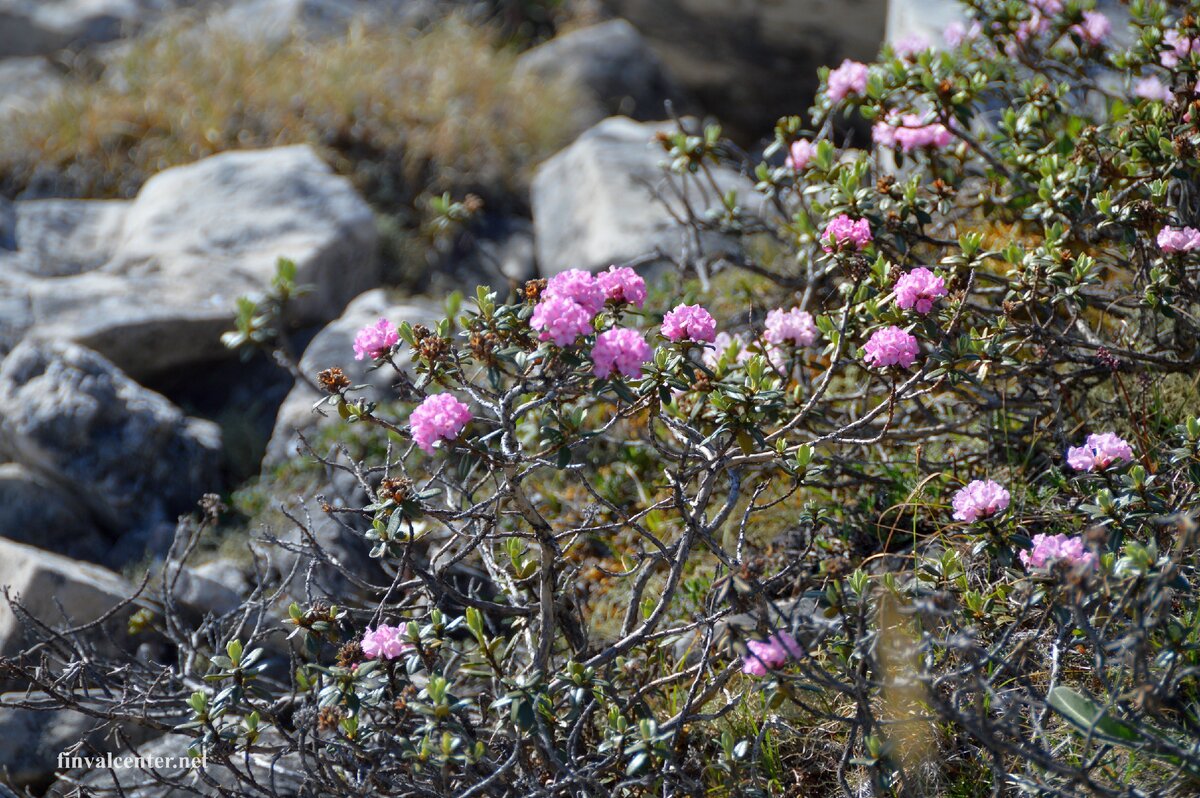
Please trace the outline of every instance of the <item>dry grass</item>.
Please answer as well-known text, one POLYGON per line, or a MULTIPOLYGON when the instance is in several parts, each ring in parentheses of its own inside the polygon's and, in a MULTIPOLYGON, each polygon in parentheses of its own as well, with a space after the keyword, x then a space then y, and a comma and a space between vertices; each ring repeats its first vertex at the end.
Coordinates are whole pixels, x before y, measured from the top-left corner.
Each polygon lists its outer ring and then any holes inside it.
POLYGON ((34 112, 0 124, 0 171, 8 193, 17 193, 49 174, 57 192, 90 197, 129 197, 154 172, 226 150, 304 143, 316 145, 338 170, 351 176, 376 207, 401 212, 422 207, 425 195, 475 191, 488 200, 504 201, 521 196, 531 166, 565 144, 570 134, 563 110, 572 100, 559 89, 536 85, 513 77, 516 52, 501 45, 495 33, 451 17, 422 32, 356 28, 343 37, 313 42, 295 40, 269 47, 183 25, 135 42, 103 80, 78 79, 61 97, 34 112))

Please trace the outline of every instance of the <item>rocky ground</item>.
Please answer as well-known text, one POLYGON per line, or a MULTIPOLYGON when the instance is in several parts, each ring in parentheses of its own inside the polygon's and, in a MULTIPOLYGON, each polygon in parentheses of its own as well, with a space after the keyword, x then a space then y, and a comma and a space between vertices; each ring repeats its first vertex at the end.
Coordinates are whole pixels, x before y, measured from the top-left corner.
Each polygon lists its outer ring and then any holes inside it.
MULTIPOLYGON (((188 4, 179 0, 0 0, 0 125, 18 126, 74 87, 79 78, 120 82, 120 54, 181 12, 193 21, 197 48, 212 31, 233 31, 266 49, 288 40, 335 41, 358 23, 404 32, 430 26, 452 6, 474 24, 497 19, 521 49, 514 75, 533 84, 568 83, 572 106, 558 109, 570 134, 561 150, 536 164, 524 188, 481 186, 490 208, 449 243, 421 253, 421 279, 397 280, 391 234, 395 212, 318 142, 208 154, 158 171, 131 189, 93 197, 72 164, 35 164, 32 179, 7 180, 8 197, 0 197, 0 583, 50 623, 91 621, 133 592, 132 583, 169 552, 177 520, 206 493, 252 495, 259 508, 287 505, 302 513, 304 498, 261 487, 295 463, 300 433, 312 440, 327 418, 311 412, 317 393, 262 357, 241 361, 224 349, 219 336, 234 326, 236 298, 267 291, 280 256, 291 260, 308 292, 291 307, 289 339, 305 375, 338 363, 384 401, 389 387, 351 358, 354 332, 377 317, 426 323, 442 314, 442 291, 485 283, 504 288, 573 267, 596 269, 631 260, 648 268, 685 244, 674 227, 653 134, 668 127, 666 100, 680 113, 715 116, 751 148, 780 115, 800 112, 815 87, 817 66, 873 56, 885 36, 938 35, 944 3, 807 0, 614 0, 514 22, 517 4, 396 0, 240 0, 188 4)), ((47 785, 57 753, 86 734, 87 718, 0 710, 0 763, 16 785, 47 785)), ((248 577, 239 559, 218 548, 183 578, 193 610, 220 612, 237 603, 248 577)), ((0 608, 0 655, 18 650, 26 634, 7 607, 0 608)), ((747 190, 749 177, 719 171, 718 186, 747 190)), ((245 511, 247 527, 268 516, 245 511)))

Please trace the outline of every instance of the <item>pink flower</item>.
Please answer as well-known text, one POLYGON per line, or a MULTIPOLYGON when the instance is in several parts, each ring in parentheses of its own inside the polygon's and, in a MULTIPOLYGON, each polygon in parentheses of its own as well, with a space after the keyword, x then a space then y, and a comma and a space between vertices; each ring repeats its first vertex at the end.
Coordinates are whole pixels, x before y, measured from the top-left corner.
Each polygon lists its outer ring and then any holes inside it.
POLYGON ((899 327, 889 326, 876 331, 864 346, 865 354, 864 359, 867 364, 876 368, 882 368, 894 365, 909 369, 915 360, 919 351, 917 339, 899 327))
POLYGON ((353 345, 356 360, 362 360, 366 357, 375 358, 384 356, 400 340, 397 328, 384 318, 380 318, 374 325, 369 325, 363 328, 356 334, 353 345))
POLYGON ((594 375, 600 378, 605 378, 616 372, 631 378, 642 378, 642 364, 650 359, 652 351, 640 333, 631 329, 618 328, 608 330, 599 334, 592 349, 591 355, 594 365, 594 375))
POLYGON ((862 95, 866 93, 869 70, 866 64, 845 59, 840 66, 830 72, 828 76, 826 95, 831 103, 840 101, 850 94, 862 95))
POLYGON ((1171 227, 1163 227, 1157 237, 1157 244, 1163 252, 1168 253, 1189 252, 1200 248, 1200 231, 1190 227, 1179 228, 1171 227))
POLYGON ((374 630, 368 631, 363 635, 361 646, 364 654, 367 658, 392 660, 402 656, 406 651, 414 650, 414 646, 403 639, 404 631, 399 627, 390 626, 382 624, 374 630))
POLYGON ((950 146, 953 142, 954 138, 949 129, 940 123, 925 124, 920 116, 913 114, 904 114, 897 123, 897 114, 893 111, 886 119, 876 123, 872 130, 874 142, 879 145, 894 148, 899 147, 905 154, 919 148, 940 149, 950 146))
POLYGON ((711 370, 716 368, 720 359, 732 345, 737 344, 736 362, 743 362, 751 357, 752 353, 747 350, 744 339, 738 335, 732 335, 723 331, 716 334, 711 346, 706 346, 701 356, 702 363, 711 370))
POLYGON ((1130 444, 1112 432, 1089 435, 1083 447, 1069 447, 1067 454, 1067 461, 1071 468, 1077 471, 1089 471, 1105 468, 1117 461, 1133 461, 1134 455, 1130 444))
POLYGON ((1062 13, 1064 7, 1062 0, 1028 0, 1028 5, 1046 14, 1051 15, 1062 13))
POLYGON ((409 421, 413 439, 422 450, 429 454, 434 453, 434 446, 441 440, 451 441, 457 438, 468 422, 473 418, 467 405, 448 393, 430 395, 411 413, 409 421))
POLYGON ((792 143, 787 157, 785 161, 786 166, 796 171, 803 171, 816 153, 816 145, 806 139, 798 139, 792 143))
POLYGON ((1097 11, 1084 11, 1082 23, 1071 26, 1070 31, 1076 34, 1085 42, 1091 45, 1098 45, 1111 33, 1112 27, 1111 22, 1107 16, 1097 11))
POLYGON ((605 291, 592 273, 578 269, 570 269, 557 274, 550 278, 543 294, 543 298, 560 297, 574 301, 590 313, 593 317, 602 310, 605 302, 605 291))
POLYGON ((943 37, 947 44, 952 47, 957 47, 967 41, 973 41, 981 35, 982 31, 982 25, 977 21, 973 21, 969 27, 964 26, 962 22, 955 21, 948 24, 943 31, 943 37))
POLYGON ((592 333, 592 320, 595 314, 578 303, 564 296, 548 296, 535 306, 530 322, 531 327, 541 331, 540 340, 551 340, 560 347, 570 345, 580 336, 592 333))
POLYGON ((1170 104, 1173 103, 1174 97, 1170 89, 1155 76, 1149 76, 1137 82, 1134 88, 1134 94, 1139 97, 1146 99, 1155 100, 1170 104))
POLYGON ((841 214, 830 222, 826 227, 821 237, 825 252, 831 252, 835 249, 845 249, 860 250, 873 239, 869 224, 865 219, 855 220, 845 214, 841 214))
POLYGON ((897 57, 905 59, 910 59, 924 51, 930 49, 931 45, 927 37, 920 33, 916 32, 909 34, 897 41, 893 45, 893 50, 897 57))
POLYGON ((1182 35, 1176 30, 1168 30, 1163 37, 1163 44, 1171 49, 1160 54, 1160 63, 1165 67, 1172 69, 1178 65, 1181 59, 1186 58, 1193 50, 1200 50, 1200 39, 1191 39, 1182 35))
POLYGON ((711 342, 715 340, 716 323, 713 317, 700 305, 679 305, 665 315, 661 329, 664 336, 671 341, 691 340, 697 342, 711 342))
POLYGON ((945 280, 924 267, 919 267, 899 277, 895 285, 895 293, 897 304, 902 310, 913 308, 921 315, 929 313, 937 299, 946 295, 945 280))
POLYGON ((608 270, 597 275, 597 283, 608 301, 632 304, 639 308, 643 307, 647 293, 646 285, 644 279, 631 268, 610 266, 608 270))
POLYGON ((1009 507, 1010 495, 1008 491, 996 482, 989 480, 975 480, 956 492, 953 498, 954 519, 971 523, 977 520, 991 516, 1009 507))
POLYGON ((816 339, 818 332, 812 316, 808 313, 798 308, 793 308, 787 311, 776 309, 769 312, 766 319, 766 326, 764 337, 768 342, 775 344, 790 342, 798 346, 810 346, 816 339))
POLYGON ((784 632, 777 632, 765 641, 747 641, 749 651, 743 658, 743 673, 755 676, 765 676, 768 670, 780 667, 790 659, 802 657, 803 649, 791 634, 784 632))
POLYGON ((1050 536, 1038 534, 1033 537, 1031 550, 1019 552, 1019 558, 1029 570, 1046 568, 1055 562, 1064 562, 1072 566, 1094 566, 1096 562, 1095 554, 1086 550, 1082 537, 1069 537, 1064 534, 1050 536))

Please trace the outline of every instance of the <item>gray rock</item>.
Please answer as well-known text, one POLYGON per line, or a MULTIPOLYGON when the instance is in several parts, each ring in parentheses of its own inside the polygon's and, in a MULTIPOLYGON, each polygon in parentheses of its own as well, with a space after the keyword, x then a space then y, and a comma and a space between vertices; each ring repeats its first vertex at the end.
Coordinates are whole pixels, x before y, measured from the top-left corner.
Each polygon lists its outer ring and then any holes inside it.
POLYGON ((177 514, 187 512, 202 493, 219 486, 219 431, 212 423, 187 418, 163 397, 136 384, 99 355, 74 344, 27 341, 16 347, 0 365, 0 452, 59 484, 79 498, 101 523, 114 530, 146 529, 173 521, 177 514))
POLYGON ((113 256, 131 203, 125 201, 40 200, 14 203, 13 253, 0 252, 0 268, 11 266, 36 276, 55 277, 73 275, 99 268, 113 256))
POLYGON ((313 38, 342 35, 356 20, 368 24, 401 23, 421 20, 432 10, 423 0, 250 0, 235 4, 215 15, 209 23, 214 29, 235 34, 263 44, 276 44, 294 36, 313 38))
MULTIPOLYGON (((660 251, 677 256, 685 244, 684 229, 674 221, 668 207, 679 215, 684 207, 669 186, 679 186, 679 179, 668 175, 659 167, 667 155, 653 140, 656 132, 673 129, 670 123, 638 123, 623 117, 613 117, 588 130, 572 144, 539 166, 532 182, 531 196, 538 265, 543 276, 549 276, 570 268, 601 269, 660 251)), ((723 167, 712 170, 722 194, 733 189, 748 211, 756 212, 762 208, 761 196, 753 191, 753 181, 723 167)), ((699 181, 689 180, 688 193, 691 206, 699 215, 720 207, 720 196, 702 187, 699 181)), ((701 235, 701 243, 707 252, 734 253, 740 248, 735 240, 714 231, 701 235)))
POLYGON ((122 35, 122 31, 137 23, 154 4, 148 1, 128 0, 0 0, 0 58, 46 54, 70 46, 76 47, 113 40, 122 35))
POLYGON ((219 559, 196 566, 186 566, 181 569, 175 587, 175 598, 183 604, 201 612, 222 615, 235 609, 241 604, 243 597, 250 593, 250 585, 241 568, 229 560, 219 559))
POLYGON ((666 100, 682 101, 682 91, 666 71, 659 59, 632 25, 622 18, 567 33, 534 48, 522 55, 517 66, 518 75, 530 76, 542 82, 563 81, 574 89, 581 103, 571 111, 578 119, 579 130, 585 129, 611 115, 621 115, 641 120, 653 120, 665 118, 664 104, 666 100))
POLYGON ((31 545, 77 559, 100 561, 104 555, 107 547, 103 536, 86 510, 77 503, 75 497, 48 479, 16 463, 0 464, 0 537, 31 545))
MULTIPOLYGON (((370 385, 369 390, 352 395, 378 401, 396 397, 389 389, 393 382, 391 368, 372 369, 370 362, 354 360, 352 347, 355 334, 363 327, 383 317, 398 325, 402 321, 431 325, 444 315, 439 303, 411 299, 400 302, 390 301, 382 288, 363 293, 349 304, 341 317, 324 328, 307 347, 300 361, 301 371, 312 379, 320 371, 333 366, 341 367, 354 385, 370 385)), ((280 408, 264 462, 268 465, 278 464, 298 454, 296 430, 308 433, 320 425, 336 419, 336 414, 323 416, 313 411, 313 406, 322 396, 308 384, 297 383, 280 408)), ((407 364, 407 355, 402 351, 394 361, 402 368, 407 364)))
POLYGON ((65 78, 46 59, 38 57, 16 58, 0 61, 0 119, 35 109, 59 92, 65 84, 65 78))
MULTIPOLYGON (((18 600, 30 614, 48 626, 60 628, 88 623, 97 619, 134 593, 133 587, 115 573, 95 565, 84 563, 23 544, 0 539, 0 587, 7 587, 11 598, 18 600)), ((9 605, 0 601, 0 656, 11 656, 22 650, 25 643, 20 622, 9 605)), ((120 628, 128 618, 113 618, 114 629, 120 628)))
MULTIPOLYGON (((101 742, 101 734, 92 731, 97 721, 83 714, 69 711, 42 711, 0 708, 0 759, 15 785, 22 786, 43 783, 55 773, 60 755, 83 740, 94 745, 101 742)), ((5 700, 22 700, 24 695, 10 693, 3 696, 5 700)))
MULTIPOLYGON (((239 295, 261 295, 270 284, 279 257, 291 258, 298 266, 298 282, 313 289, 294 303, 291 319, 297 324, 322 323, 336 317, 351 298, 379 282, 373 213, 345 179, 332 173, 311 148, 298 146, 227 153, 165 171, 150 179, 123 212, 118 237, 105 237, 111 255, 102 266, 74 276, 50 279, 0 267, 0 348, 3 353, 32 328, 42 337, 78 342, 97 351, 137 378, 226 356, 219 334, 232 327, 235 301, 239 295)), ((73 242, 100 225, 73 228, 73 242)), ((71 263, 71 259, 51 251, 42 255, 51 261, 71 263)), ((97 211, 75 211, 85 219, 97 219, 97 211)))
POLYGON ((818 84, 816 69, 823 65, 836 66, 845 57, 866 61, 876 54, 884 33, 885 0, 643 0, 606 0, 606 6, 635 25, 684 88, 734 133, 751 142, 770 135, 774 122, 783 115, 803 113, 818 84))

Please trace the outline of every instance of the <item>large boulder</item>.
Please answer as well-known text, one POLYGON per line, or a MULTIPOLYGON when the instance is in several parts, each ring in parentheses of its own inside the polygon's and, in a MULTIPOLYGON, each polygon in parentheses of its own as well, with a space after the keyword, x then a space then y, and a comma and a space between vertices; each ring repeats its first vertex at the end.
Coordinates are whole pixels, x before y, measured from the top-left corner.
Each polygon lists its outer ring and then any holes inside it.
POLYGON ((568 84, 581 102, 572 110, 581 131, 613 114, 641 120, 664 119, 664 104, 667 100, 682 101, 682 91, 666 71, 660 60, 633 26, 625 19, 614 20, 572 31, 531 49, 520 57, 517 67, 518 74, 533 77, 543 82, 562 81, 568 84))
MULTIPOLYGON (((299 283, 312 289, 293 304, 291 319, 298 324, 322 323, 336 317, 351 298, 379 282, 374 215, 345 178, 333 174, 310 147, 298 146, 265 150, 226 153, 162 172, 149 180, 128 207, 109 206, 120 219, 96 245, 107 257, 101 266, 70 277, 47 277, 63 264, 80 267, 80 259, 62 255, 40 235, 36 260, 49 266, 21 269, 0 267, 0 353, 33 329, 37 336, 77 342, 94 349, 136 378, 224 356, 219 334, 232 327, 235 301, 239 295, 260 295, 268 288, 281 256, 297 262, 299 283)), ((99 211, 81 211, 71 204, 72 212, 89 223, 72 227, 64 240, 72 245, 99 228, 99 211)), ((23 258, 18 221, 16 254, 7 258, 23 258)), ((27 212, 17 203, 18 220, 27 212)))
MULTIPOLYGON (((612 117, 590 129, 569 146, 538 167, 532 183, 531 198, 538 264, 543 277, 571 268, 598 269, 661 252, 675 256, 682 250, 686 231, 672 218, 684 208, 671 184, 680 189, 679 178, 667 175, 660 167, 667 155, 654 140, 656 133, 673 129, 670 123, 638 123, 623 117, 612 117)), ((733 189, 749 211, 761 208, 761 196, 753 191, 753 181, 727 168, 713 167, 711 171, 722 194, 733 189)), ((692 209, 701 215, 721 207, 721 198, 700 181, 692 180, 687 192, 692 209)), ((735 253, 739 248, 736 240, 714 231, 701 235, 701 243, 708 253, 735 253)))
POLYGON ((163 5, 145 0, 0 0, 0 58, 46 54, 69 46, 75 47, 113 40, 143 19, 147 11, 154 5, 163 5))
MULTIPOLYGON (((352 394, 376 402, 396 397, 390 390, 393 380, 391 368, 371 369, 371 362, 354 360, 353 339, 359 330, 385 317, 396 325, 403 321, 431 325, 444 315, 440 304, 429 300, 407 299, 399 302, 390 300, 382 288, 363 293, 347 306, 342 316, 319 332, 305 350, 300 362, 300 370, 312 380, 319 371, 334 366, 341 367, 354 385, 368 385, 368 390, 352 394)), ((280 408, 265 460, 268 465, 277 464, 297 455, 297 431, 308 433, 320 425, 337 419, 336 413, 323 415, 313 410, 313 405, 323 396, 307 384, 298 382, 280 408)), ((402 368, 407 364, 407 353, 403 351, 393 360, 402 368)))
POLYGON ((16 463, 0 464, 0 537, 32 545, 77 559, 101 561, 108 548, 104 537, 86 509, 79 504, 74 496, 46 477, 16 463))
MULTIPOLYGON (((0 539, 0 588, 6 588, 11 599, 18 601, 30 615, 52 628, 67 628, 89 623, 96 620, 133 594, 132 586, 115 573, 104 568, 40 550, 31 546, 0 539)), ((12 656, 23 650, 27 642, 24 638, 21 621, 9 605, 0 598, 0 656, 12 656)), ((120 637, 119 630, 128 622, 126 617, 110 619, 114 639, 120 637)))
POLYGON ((49 199, 14 203, 12 207, 13 219, 10 251, 0 250, 0 268, 14 268, 35 276, 56 277, 73 275, 97 269, 113 257, 131 203, 126 201, 96 201, 49 199))
MULTIPOLYGON (((5 767, 9 776, 17 786, 43 785, 52 779, 57 768, 74 746, 81 744, 98 747, 104 746, 104 731, 96 729, 100 721, 84 714, 67 710, 45 711, 40 710, 0 708, 0 761, 5 767)), ((0 700, 26 701, 25 693, 9 693, 1 696, 0 700)), ((137 731, 130 728, 123 730, 126 734, 137 731)))
POLYGON ((733 133, 751 142, 770 135, 774 122, 782 115, 802 113, 818 85, 817 67, 837 64, 845 57, 866 61, 875 55, 884 36, 885 0, 648 0, 604 0, 609 8, 638 27, 670 70, 705 109, 715 114, 733 133))
POLYGON ((247 0, 234 4, 218 13, 209 22, 214 29, 231 33, 266 45, 278 43, 294 36, 312 38, 341 35, 356 21, 368 24, 419 22, 431 15, 434 6, 426 0, 247 0))
POLYGON ((215 424, 188 418, 163 397, 134 383, 100 355, 75 344, 27 341, 16 347, 0 365, 0 452, 61 486, 79 499, 100 522, 113 531, 148 531, 172 523, 176 515, 189 511, 200 494, 219 487, 220 436, 215 424))

